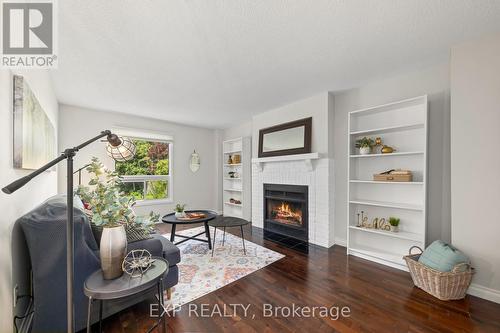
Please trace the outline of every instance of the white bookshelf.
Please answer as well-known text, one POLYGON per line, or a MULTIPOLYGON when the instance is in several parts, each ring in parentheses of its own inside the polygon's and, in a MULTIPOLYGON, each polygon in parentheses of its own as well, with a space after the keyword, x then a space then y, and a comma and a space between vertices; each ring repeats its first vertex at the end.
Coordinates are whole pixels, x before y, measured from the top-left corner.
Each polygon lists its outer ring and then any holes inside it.
POLYGON ((251 141, 250 137, 242 137, 224 141, 222 144, 223 192, 223 215, 228 216, 240 217, 244 219, 250 221, 251 217, 251 141), (228 163, 229 156, 232 156, 238 153, 241 157, 241 163, 228 163), (232 171, 237 172, 239 176, 238 178, 231 178, 228 173, 232 171), (241 205, 230 202, 230 198, 241 201, 241 205))
POLYGON ((348 203, 347 248, 348 254, 353 255, 403 270, 407 270, 402 257, 407 254, 410 247, 414 245, 424 248, 426 239, 427 174, 428 103, 426 95, 418 97, 351 112, 348 118, 348 203), (388 231, 358 227, 358 215, 362 210, 371 224, 374 218, 388 218, 392 216, 400 218, 399 232, 395 233, 388 231), (383 143, 397 149, 393 154, 380 154, 380 147, 375 147, 370 155, 359 155, 359 151, 355 147, 355 141, 365 136, 373 138, 380 137, 383 143), (391 169, 407 169, 413 171, 413 182, 373 181, 373 175, 391 169))

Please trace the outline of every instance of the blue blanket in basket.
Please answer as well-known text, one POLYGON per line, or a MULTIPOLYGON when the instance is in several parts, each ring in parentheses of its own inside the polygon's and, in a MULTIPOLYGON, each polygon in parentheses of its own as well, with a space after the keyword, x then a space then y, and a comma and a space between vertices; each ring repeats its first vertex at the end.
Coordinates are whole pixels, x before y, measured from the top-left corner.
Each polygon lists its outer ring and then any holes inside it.
MULTIPOLYGON (((457 265, 461 263, 470 263, 470 259, 460 251, 451 245, 444 242, 440 240, 436 240, 429 246, 425 250, 421 255, 418 261, 423 264, 436 270, 443 272, 447 272, 451 271, 457 265)), ((466 268, 464 266, 464 271, 466 268)))

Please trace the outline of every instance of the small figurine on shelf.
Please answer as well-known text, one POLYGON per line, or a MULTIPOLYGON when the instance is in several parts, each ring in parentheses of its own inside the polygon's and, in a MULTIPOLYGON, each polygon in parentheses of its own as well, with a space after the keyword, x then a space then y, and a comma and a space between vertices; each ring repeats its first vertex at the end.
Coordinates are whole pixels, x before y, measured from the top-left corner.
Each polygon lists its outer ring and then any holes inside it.
POLYGON ((385 145, 383 145, 383 147, 381 149, 381 153, 384 154, 388 154, 392 153, 397 150, 393 148, 393 147, 385 145))
POLYGON ((371 226, 368 223, 368 217, 363 214, 366 212, 362 211, 361 212, 361 222, 360 227, 370 228, 369 227, 371 226))
POLYGON ((389 219, 390 227, 390 231, 394 232, 398 232, 399 230, 399 226, 400 220, 399 218, 391 217, 389 219))
POLYGON ((227 164, 231 165, 229 164, 233 164, 232 157, 233 156, 229 155, 227 163, 227 164))
POLYGON ((372 223, 368 223, 368 216, 366 216, 364 211, 361 211, 361 213, 357 213, 357 225, 355 226, 370 229, 375 229, 388 231, 391 230, 390 224, 387 222, 386 218, 382 218, 376 217, 372 219, 372 223))
POLYGON ((376 147, 383 146, 382 139, 380 137, 376 137, 374 146, 376 147))
POLYGON ((387 222, 385 218, 381 218, 378 222, 378 226, 376 227, 380 230, 390 231, 390 226, 388 222, 387 222))

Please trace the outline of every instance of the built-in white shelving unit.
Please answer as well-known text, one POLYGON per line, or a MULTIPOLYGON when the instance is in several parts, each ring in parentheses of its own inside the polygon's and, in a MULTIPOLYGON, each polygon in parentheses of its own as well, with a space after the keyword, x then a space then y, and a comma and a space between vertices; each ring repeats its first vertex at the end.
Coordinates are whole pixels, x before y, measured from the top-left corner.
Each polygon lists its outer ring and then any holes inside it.
POLYGON ((223 181, 223 215, 228 216, 240 217, 244 219, 250 221, 251 217, 251 141, 250 137, 244 137, 223 141, 222 145, 223 157, 222 155, 223 181), (241 163, 228 163, 229 157, 237 154, 241 156, 241 163), (238 176, 235 178, 230 178, 230 172, 236 172, 238 176), (241 205, 230 201, 232 199, 241 201, 241 205))
POLYGON ((407 254, 410 247, 414 245, 424 248, 426 239, 426 209, 428 116, 427 95, 351 112, 349 116, 348 153, 348 235, 347 240, 348 254, 357 256, 406 271, 406 266, 402 257, 407 254), (393 232, 377 229, 371 229, 358 226, 358 215, 362 210, 371 224, 374 218, 388 218, 392 216, 400 218, 399 232, 393 232), (359 151, 355 147, 355 140, 366 136, 374 138, 380 137, 383 143, 397 149, 393 154, 380 154, 380 147, 375 147, 371 155, 359 155, 359 151), (373 181, 373 175, 391 169, 405 169, 413 171, 413 182, 373 181))

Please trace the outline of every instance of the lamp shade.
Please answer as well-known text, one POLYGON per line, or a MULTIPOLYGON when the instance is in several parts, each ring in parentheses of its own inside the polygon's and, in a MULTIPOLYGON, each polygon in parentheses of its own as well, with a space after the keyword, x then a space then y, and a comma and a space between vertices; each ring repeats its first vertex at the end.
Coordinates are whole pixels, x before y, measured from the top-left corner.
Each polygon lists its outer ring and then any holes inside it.
POLYGON ((116 142, 108 142, 106 147, 108 156, 119 162, 131 160, 134 156, 136 152, 136 148, 133 142, 129 138, 125 137, 121 137, 118 139, 122 142, 116 145, 116 142))

